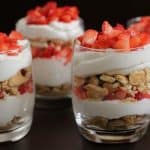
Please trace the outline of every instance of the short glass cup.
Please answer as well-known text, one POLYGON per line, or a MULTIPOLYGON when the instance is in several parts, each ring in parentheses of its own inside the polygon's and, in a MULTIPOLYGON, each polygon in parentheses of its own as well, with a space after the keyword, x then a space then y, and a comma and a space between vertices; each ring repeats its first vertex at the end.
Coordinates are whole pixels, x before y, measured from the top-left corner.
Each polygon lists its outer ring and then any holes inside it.
MULTIPOLYGON (((23 138, 29 131, 32 123, 33 113, 34 104, 35 100, 35 96, 31 64, 32 64, 32 58, 29 41, 25 40, 20 40, 19 42, 21 46, 21 51, 18 55, 13 55, 11 50, 9 51, 9 55, 6 54, 2 52, 0 54, 0 108, 0 142, 10 142, 17 141, 23 138)), ((14 49, 13 52, 15 51, 14 49)))
POLYGON ((87 139, 94 142, 99 143, 127 143, 134 142, 142 138, 146 132, 149 124, 150 110, 150 45, 146 45, 140 48, 140 47, 127 52, 122 52, 111 49, 103 50, 105 49, 95 49, 84 47, 80 45, 79 41, 76 41, 74 49, 74 52, 72 68, 72 100, 75 119, 79 129, 82 135, 87 139))

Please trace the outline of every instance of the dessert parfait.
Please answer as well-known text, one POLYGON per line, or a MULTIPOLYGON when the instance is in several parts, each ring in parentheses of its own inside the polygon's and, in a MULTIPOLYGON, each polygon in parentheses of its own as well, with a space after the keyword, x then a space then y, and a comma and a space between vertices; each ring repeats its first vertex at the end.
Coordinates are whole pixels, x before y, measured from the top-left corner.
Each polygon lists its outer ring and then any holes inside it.
POLYGON ((150 105, 150 39, 148 34, 135 31, 132 29, 126 29, 121 25, 119 24, 113 28, 107 21, 104 21, 101 32, 91 29, 87 30, 84 35, 80 36, 76 42, 75 46, 73 62, 73 71, 72 75, 73 83, 73 106, 76 122, 83 136, 89 140, 100 143, 113 143, 134 142, 141 138, 145 133, 149 123, 150 105))
POLYGON ((74 6, 70 6, 58 7, 56 2, 49 2, 41 7, 39 6, 34 9, 27 12, 27 16, 19 20, 15 28, 22 33, 24 37, 29 39, 31 43, 32 49, 33 63, 35 74, 35 78, 37 94, 41 96, 45 96, 45 98, 50 96, 54 98, 55 97, 63 97, 69 94, 71 89, 71 64, 72 52, 73 40, 77 37, 83 33, 82 21, 79 16, 79 12, 78 8, 74 6))
POLYGON ((34 96, 32 72, 31 64, 32 60, 32 56, 31 54, 29 42, 26 40, 24 40, 21 34, 15 31, 12 31, 9 35, 9 36, 3 33, 0 33, 0 88, 0 142, 13 141, 19 140, 27 134, 30 128, 32 121, 32 117, 34 102, 34 96))

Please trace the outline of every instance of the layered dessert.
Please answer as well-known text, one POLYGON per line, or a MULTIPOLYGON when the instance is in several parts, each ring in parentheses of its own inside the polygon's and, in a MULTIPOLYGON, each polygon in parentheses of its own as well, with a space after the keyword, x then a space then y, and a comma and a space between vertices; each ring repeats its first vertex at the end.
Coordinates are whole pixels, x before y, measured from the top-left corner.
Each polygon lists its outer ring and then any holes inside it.
MULTIPOLYGON (((14 131, 15 129, 22 128, 15 135, 11 135, 11 138, 19 139, 19 137, 21 138, 27 131, 31 124, 32 120, 32 115, 34 103, 34 95, 32 73, 31 65, 32 61, 32 56, 30 50, 30 46, 28 41, 23 39, 22 35, 16 31, 12 31, 9 35, 9 36, 3 33, 0 33, 0 88, 0 109, 1 113, 0 114, 0 132, 4 132, 2 133, 3 135, 6 130, 8 135, 10 133, 7 131, 14 131), (21 134, 22 129, 25 130, 21 134), (22 135, 17 135, 20 134, 22 135)), ((13 140, 8 137, 8 139, 6 134, 4 139, 3 137, 0 141, 5 140, 13 140)))
POLYGON ((149 34, 150 34, 150 16, 144 16, 142 17, 137 17, 132 19, 128 21, 128 25, 131 26, 129 28, 133 29, 140 32, 145 32, 149 34))
MULTIPOLYGON (((125 131, 136 129, 140 127, 149 123, 150 105, 150 38, 148 34, 138 32, 132 29, 126 29, 121 25, 118 24, 117 26, 113 27, 106 21, 102 25, 102 30, 101 32, 91 29, 87 30, 84 35, 78 38, 75 45, 75 50, 73 66, 73 106, 77 123, 81 130, 84 135, 89 139, 93 141, 100 142, 95 140, 99 138, 92 139, 90 134, 94 135, 94 133, 98 134, 100 130, 101 131, 106 132, 104 131, 112 132, 112 131, 116 133, 121 131, 125 131), (86 133, 88 128, 91 132, 86 133)), ((111 135, 106 139, 103 137, 106 141, 112 139, 113 133, 111 135)), ((106 136, 110 135, 108 132, 106 136)), ((117 141, 118 140, 114 138, 117 141)))
POLYGON ((71 64, 72 52, 73 40, 77 37, 83 33, 82 21, 79 16, 79 11, 77 7, 73 6, 69 6, 59 7, 56 2, 49 2, 42 7, 38 6, 34 9, 27 12, 27 16, 19 20, 15 28, 22 33, 24 37, 29 39, 31 43, 32 49, 33 63, 35 74, 35 79, 37 90, 37 94, 45 96, 65 96, 70 93, 71 81, 71 64))

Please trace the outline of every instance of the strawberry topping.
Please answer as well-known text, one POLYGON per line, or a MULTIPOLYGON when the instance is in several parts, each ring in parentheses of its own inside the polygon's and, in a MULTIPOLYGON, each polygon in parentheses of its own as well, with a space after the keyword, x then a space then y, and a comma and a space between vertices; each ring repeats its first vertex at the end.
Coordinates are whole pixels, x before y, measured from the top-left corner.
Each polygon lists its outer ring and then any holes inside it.
POLYGON ((17 41, 20 40, 24 39, 23 38, 23 37, 19 32, 13 31, 8 35, 10 36, 8 36, 4 33, 0 33, 0 53, 4 53, 8 55, 17 55, 20 51, 21 53, 21 47, 22 46, 18 45, 17 41))
POLYGON ((53 21, 57 20, 63 22, 70 22, 74 20, 78 19, 79 13, 79 11, 77 7, 73 6, 58 7, 56 2, 49 2, 42 7, 38 6, 34 9, 33 10, 29 10, 27 13, 27 23, 30 24, 47 24, 53 21))
POLYGON ((85 33, 77 39, 81 42, 81 45, 87 47, 97 49, 104 49, 111 48, 116 50, 117 51, 129 51, 133 50, 133 49, 150 43, 150 35, 146 33, 142 33, 131 28, 125 29, 122 25, 118 24, 114 27, 113 27, 106 21, 104 21, 102 25, 102 31, 100 32, 97 31, 92 29, 85 31, 85 33))

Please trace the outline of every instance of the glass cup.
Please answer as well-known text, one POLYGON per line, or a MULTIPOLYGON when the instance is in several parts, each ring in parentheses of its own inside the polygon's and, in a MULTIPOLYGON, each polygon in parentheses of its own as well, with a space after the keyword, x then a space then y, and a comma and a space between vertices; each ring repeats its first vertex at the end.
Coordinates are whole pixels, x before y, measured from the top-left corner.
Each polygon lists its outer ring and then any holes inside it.
POLYGON ((35 95, 33 81, 31 63, 32 65, 32 58, 29 41, 25 40, 22 40, 18 41, 20 46, 21 44, 21 51, 18 55, 13 55, 11 50, 9 51, 9 55, 8 55, 4 53, 0 53, 0 89, 0 142, 17 141, 22 138, 29 132, 32 122, 33 111, 35 95))
POLYGON ((73 63, 72 68, 72 100, 74 113, 76 122, 81 133, 85 138, 91 141, 98 143, 127 143, 134 142, 142 138, 146 132, 149 124, 150 110, 150 45, 145 45, 144 47, 138 48, 128 52, 123 52, 115 51, 112 49, 108 49, 107 51, 103 49, 95 49, 84 47, 82 47, 78 41, 76 41, 74 51, 73 63))

